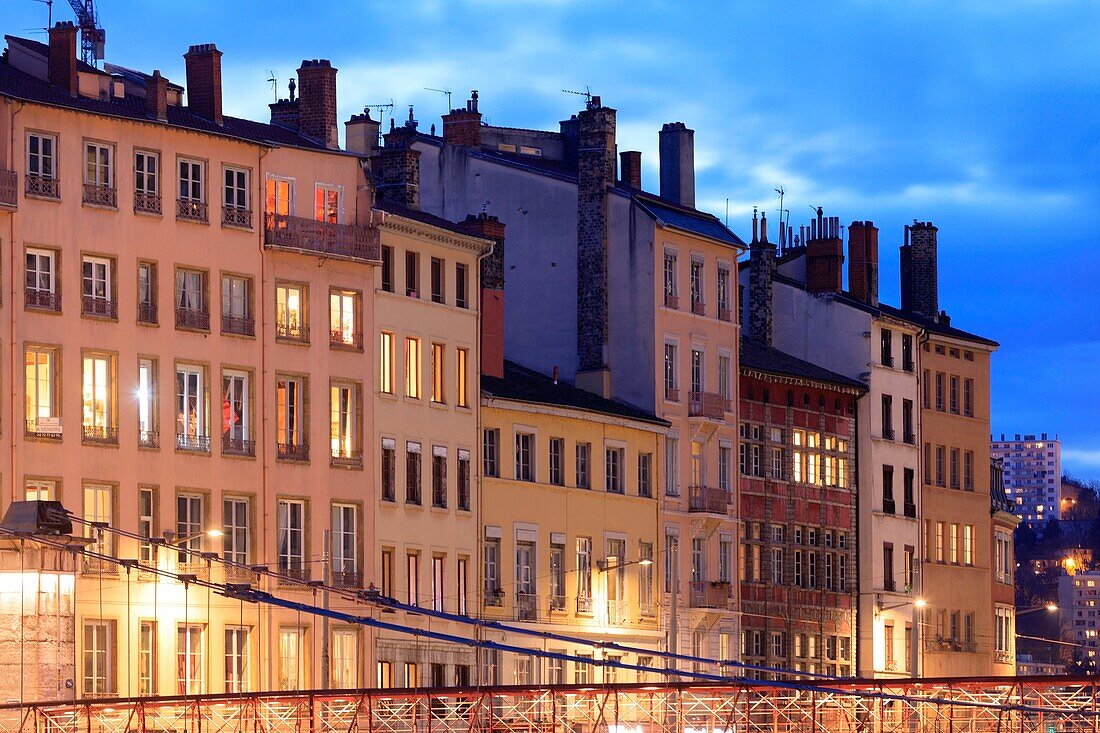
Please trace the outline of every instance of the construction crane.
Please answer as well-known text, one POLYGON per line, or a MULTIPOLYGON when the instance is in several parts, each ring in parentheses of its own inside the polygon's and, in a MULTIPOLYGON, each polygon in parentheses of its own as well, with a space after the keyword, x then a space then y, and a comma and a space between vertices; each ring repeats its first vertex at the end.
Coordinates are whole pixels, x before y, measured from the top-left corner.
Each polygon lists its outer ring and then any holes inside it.
POLYGON ((98 62, 104 58, 105 30, 99 26, 97 15, 94 5, 94 0, 68 0, 77 18, 77 23, 81 37, 81 57, 84 62, 92 66, 98 66, 98 62))

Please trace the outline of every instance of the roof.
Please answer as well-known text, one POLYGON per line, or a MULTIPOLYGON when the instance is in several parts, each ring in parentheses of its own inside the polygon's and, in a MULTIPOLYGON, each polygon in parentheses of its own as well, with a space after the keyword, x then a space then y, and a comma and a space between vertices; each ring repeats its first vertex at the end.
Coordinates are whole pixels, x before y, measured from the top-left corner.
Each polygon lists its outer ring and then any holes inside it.
POLYGON ((638 421, 666 427, 671 424, 649 412, 618 401, 607 399, 560 381, 556 383, 552 378, 509 360, 504 361, 504 378, 481 375, 481 390, 488 397, 574 409, 638 421))
POLYGON ((724 242, 737 247, 745 247, 744 241, 729 229, 716 217, 708 213, 682 206, 664 198, 635 190, 633 197, 636 202, 646 210, 664 226, 675 228, 700 236, 724 242))
MULTIPOLYGON (((33 53, 44 57, 48 60, 49 54, 49 48, 48 44, 30 39, 9 35, 5 35, 5 39, 10 43, 14 42, 22 46, 33 53)), ((79 72, 108 76, 108 73, 84 62, 84 61, 77 59, 77 68, 79 72)))
MULTIPOLYGON (((328 149, 320 142, 300 135, 295 131, 275 125, 224 115, 222 126, 193 113, 186 107, 168 105, 166 123, 158 122, 147 115, 145 99, 134 96, 127 96, 123 98, 99 99, 72 96, 47 82, 10 66, 6 60, 0 60, 0 95, 22 101, 69 109, 77 111, 179 128, 204 133, 225 136, 263 145, 297 147, 338 154, 349 154, 342 151, 328 149)), ((25 41, 8 37, 10 41, 25 41)))
POLYGON ((502 151, 484 147, 473 152, 474 156, 513 167, 534 172, 543 175, 571 182, 577 184, 578 176, 576 169, 562 161, 536 156, 502 151))
POLYGON ((837 385, 861 391, 867 391, 867 384, 790 355, 775 348, 743 337, 740 347, 740 367, 780 376, 793 377, 837 385))
POLYGON ((460 235, 477 239, 487 239, 482 236, 458 223, 420 210, 411 208, 392 201, 378 200, 373 208, 435 227, 453 232, 460 235))

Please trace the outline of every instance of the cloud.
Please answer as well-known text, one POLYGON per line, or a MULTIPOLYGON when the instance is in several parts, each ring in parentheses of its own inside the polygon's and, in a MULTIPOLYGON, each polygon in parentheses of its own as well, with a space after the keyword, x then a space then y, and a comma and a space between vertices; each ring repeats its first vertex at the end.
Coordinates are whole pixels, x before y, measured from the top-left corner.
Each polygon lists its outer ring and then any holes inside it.
POLYGON ((1100 448, 1094 449, 1083 449, 1063 448, 1062 453, 1062 458, 1064 462, 1070 462, 1094 468, 1100 468, 1100 448))

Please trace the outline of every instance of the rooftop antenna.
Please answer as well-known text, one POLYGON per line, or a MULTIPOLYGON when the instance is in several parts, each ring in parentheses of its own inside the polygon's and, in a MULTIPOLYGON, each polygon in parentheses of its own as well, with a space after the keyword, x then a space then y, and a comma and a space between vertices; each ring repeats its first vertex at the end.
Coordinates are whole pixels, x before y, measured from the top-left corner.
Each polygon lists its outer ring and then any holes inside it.
POLYGON ((380 127, 379 125, 380 134, 384 128, 385 115, 388 113, 392 119, 393 110, 395 105, 392 97, 388 103, 374 104, 364 106, 364 112, 369 114, 370 110, 377 110, 378 112, 380 127))
POLYGON ((585 97, 586 101, 586 105, 591 102, 592 98, 591 90, 589 85, 586 85, 584 91, 579 91, 564 89, 560 90, 564 93, 566 93, 585 97))
POLYGON ((449 114, 452 110, 452 90, 448 89, 424 88, 424 90, 429 91, 445 94, 447 98, 447 111, 449 114))
POLYGON ((276 75, 273 70, 269 70, 269 76, 266 81, 270 84, 273 91, 274 99, 275 103, 279 102, 278 97, 277 84, 278 80, 276 75))
POLYGON ((38 28, 25 29, 25 30, 42 31, 47 31, 53 26, 52 19, 52 10, 53 0, 34 0, 47 6, 47 12, 48 18, 46 27, 42 29, 38 28))
POLYGON ((773 190, 779 195, 779 241, 780 251, 784 247, 785 239, 784 231, 783 214, 784 209, 783 207, 785 192, 785 187, 781 185, 773 190))

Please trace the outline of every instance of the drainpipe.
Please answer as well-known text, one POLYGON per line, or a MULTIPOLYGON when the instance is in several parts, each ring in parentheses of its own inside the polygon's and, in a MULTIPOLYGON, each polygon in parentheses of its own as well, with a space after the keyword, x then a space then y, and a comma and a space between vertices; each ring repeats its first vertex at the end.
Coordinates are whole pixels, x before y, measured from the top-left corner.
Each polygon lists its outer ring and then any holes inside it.
MULTIPOLYGON (((475 566, 476 589, 475 598, 479 607, 483 600, 483 564, 482 559, 484 551, 484 519, 482 511, 482 498, 481 493, 483 462, 479 460, 473 460, 476 451, 471 450, 471 474, 477 476, 477 526, 474 547, 476 556, 470 559, 475 566)), ((480 384, 481 372, 481 324, 482 320, 481 303, 481 265, 483 260, 492 254, 495 249, 495 242, 492 242, 487 250, 477 257, 476 290, 478 307, 477 312, 478 325, 477 332, 476 364, 474 374, 476 378, 476 392, 475 415, 476 430, 474 446, 478 445, 480 437, 484 428, 481 416, 481 389, 480 384)), ((483 681, 481 677, 482 663, 482 650, 480 643, 483 639, 483 626, 479 624, 476 629, 479 646, 475 646, 474 677, 476 686, 491 683, 492 680, 483 681)))
MULTIPOLYGON (((9 433, 10 439, 10 465, 11 495, 13 501, 18 499, 16 476, 16 460, 17 412, 19 404, 16 375, 22 374, 16 348, 16 323, 17 283, 20 279, 14 275, 18 270, 15 243, 15 219, 17 212, 10 212, 9 217, 9 241, 11 284, 11 297, 9 301, 10 321, 9 339, 11 392, 9 433)), ((15 118, 26 104, 20 102, 18 108, 12 112, 10 119, 8 163, 12 170, 17 170, 14 164, 15 148, 15 118)), ((19 194, 17 184, 16 197, 18 201, 19 194)), ((6 104, 11 105, 10 100, 6 104)))
MULTIPOLYGON (((267 394, 267 328, 268 314, 266 302, 268 286, 264 253, 264 241, 266 222, 263 211, 254 205, 260 220, 257 227, 260 280, 258 318, 254 319, 260 324, 260 374, 259 381, 261 394, 267 394)), ((265 409, 257 426, 257 443, 260 447, 261 482, 258 513, 260 520, 260 558, 267 558, 268 524, 269 446, 266 438, 270 409, 265 409)), ((255 186, 257 190, 256 202, 266 202, 266 176, 263 169, 263 160, 274 147, 260 147, 257 162, 255 186)), ((262 658, 259 664, 260 676, 259 689, 270 689, 272 656, 271 651, 276 646, 273 638, 269 643, 260 645, 261 656, 266 649, 267 655, 266 664, 262 658), (269 683, 268 688, 263 685, 263 674, 266 670, 269 683)), ((266 609, 269 637, 272 632, 272 608, 269 604, 266 609)), ((258 401, 261 406, 268 404, 263 398, 258 401)))

